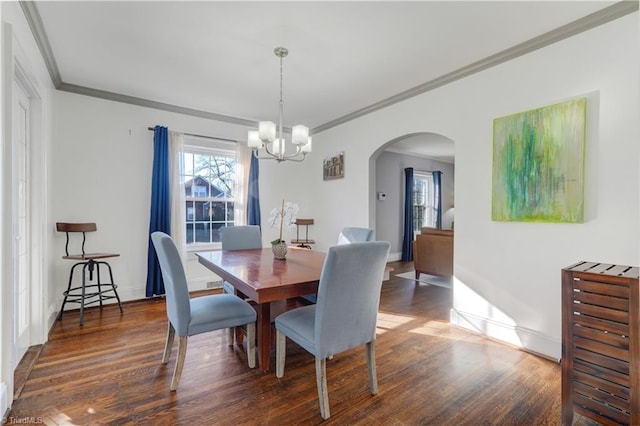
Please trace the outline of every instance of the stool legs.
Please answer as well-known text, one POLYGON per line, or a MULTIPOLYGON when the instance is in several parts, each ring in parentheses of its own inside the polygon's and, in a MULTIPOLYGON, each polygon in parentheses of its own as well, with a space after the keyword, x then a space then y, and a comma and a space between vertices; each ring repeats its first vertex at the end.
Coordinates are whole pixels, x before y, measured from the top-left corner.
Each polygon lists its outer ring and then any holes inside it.
MULTIPOLYGON (((110 278, 110 281, 114 294, 119 306, 120 312, 123 313, 123 310, 120 298, 116 290, 117 286, 114 284, 113 273, 112 275, 112 270, 109 263, 105 262, 101 261, 103 262, 96 262, 96 264, 103 264, 107 266, 110 278)), ((99 271, 99 266, 97 270, 98 276, 98 284, 100 284, 99 271)), ((109 291, 111 290, 107 290, 105 291, 109 291)))
POLYGON ((117 300, 121 314, 123 311, 122 305, 113 278, 112 270, 110 266, 107 262, 101 261, 90 260, 87 262, 78 262, 71 268, 67 290, 64 293, 64 299, 59 313, 57 318, 59 321, 62 317, 66 303, 80 303, 80 325, 82 326, 84 322, 84 310, 85 306, 92 303, 99 302, 101 308, 103 305, 103 300, 114 298, 117 300), (80 287, 72 287, 73 275, 76 267, 82 265, 82 281, 80 287), (110 283, 102 283, 100 275, 100 265, 106 265, 110 279, 110 283), (96 284, 92 284, 94 269, 96 272, 96 284), (91 291, 87 292, 87 288, 97 288, 97 291, 91 291), (103 290, 102 286, 103 284, 111 287, 103 290), (113 291, 114 295, 106 295, 104 293, 113 291), (87 282, 87 270, 89 273, 89 279, 87 282))

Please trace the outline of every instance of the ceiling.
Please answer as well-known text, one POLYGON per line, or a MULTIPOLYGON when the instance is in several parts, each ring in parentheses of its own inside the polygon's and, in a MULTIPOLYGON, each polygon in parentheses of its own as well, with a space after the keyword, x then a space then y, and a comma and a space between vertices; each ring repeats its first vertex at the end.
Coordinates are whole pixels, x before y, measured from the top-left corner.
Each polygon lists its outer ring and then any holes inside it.
POLYGON ((303 123, 316 132, 376 109, 425 91, 615 18, 607 11, 619 7, 610 1, 504 1, 492 2, 470 1, 283 2, 69 1, 45 1, 22 5, 45 54, 54 82, 59 89, 183 112, 251 125, 260 120, 277 121, 279 88, 279 61, 272 51, 276 46, 289 48, 289 56, 284 59, 284 126, 303 123))

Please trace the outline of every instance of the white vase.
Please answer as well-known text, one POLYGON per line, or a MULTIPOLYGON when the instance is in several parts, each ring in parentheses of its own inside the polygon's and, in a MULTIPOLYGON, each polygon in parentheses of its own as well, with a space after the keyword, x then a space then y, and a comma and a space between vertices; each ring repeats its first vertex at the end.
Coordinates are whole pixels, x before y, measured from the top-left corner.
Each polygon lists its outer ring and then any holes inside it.
POLYGON ((278 242, 280 243, 272 244, 272 249, 274 256, 275 259, 284 260, 286 259, 287 250, 287 246, 286 242, 278 242))

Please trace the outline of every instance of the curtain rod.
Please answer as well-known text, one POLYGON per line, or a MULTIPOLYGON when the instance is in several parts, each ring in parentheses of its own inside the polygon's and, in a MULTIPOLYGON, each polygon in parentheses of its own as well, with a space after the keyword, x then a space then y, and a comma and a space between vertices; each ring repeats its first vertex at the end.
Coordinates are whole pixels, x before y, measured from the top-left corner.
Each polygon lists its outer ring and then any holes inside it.
POLYGON ((438 170, 430 171, 420 170, 414 169, 414 173, 431 174, 436 171, 438 171, 442 174, 444 175, 444 172, 438 170))
MULTIPOLYGON (((190 136, 208 139, 225 141, 237 143, 239 142, 236 140, 229 139, 225 138, 210 136, 197 134, 184 132, 180 132, 185 135, 190 136)), ((152 127, 148 127, 148 131, 153 131, 156 130, 152 127)))

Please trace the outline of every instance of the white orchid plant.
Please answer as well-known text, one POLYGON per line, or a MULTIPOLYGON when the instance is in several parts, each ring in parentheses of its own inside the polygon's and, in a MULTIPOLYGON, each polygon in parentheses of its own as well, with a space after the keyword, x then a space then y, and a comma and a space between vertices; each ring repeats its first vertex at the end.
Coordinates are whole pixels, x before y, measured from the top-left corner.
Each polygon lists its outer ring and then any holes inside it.
POLYGON ((290 228, 295 225, 296 218, 299 208, 296 203, 286 202, 283 199, 281 209, 275 208, 270 212, 269 222, 272 229, 279 225, 279 238, 270 242, 273 245, 285 242, 282 235, 284 225, 290 228))

